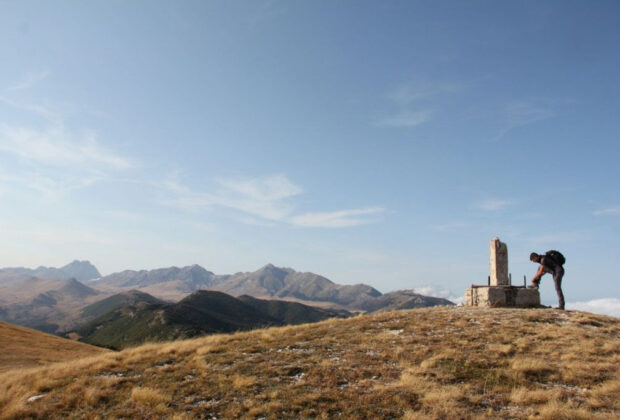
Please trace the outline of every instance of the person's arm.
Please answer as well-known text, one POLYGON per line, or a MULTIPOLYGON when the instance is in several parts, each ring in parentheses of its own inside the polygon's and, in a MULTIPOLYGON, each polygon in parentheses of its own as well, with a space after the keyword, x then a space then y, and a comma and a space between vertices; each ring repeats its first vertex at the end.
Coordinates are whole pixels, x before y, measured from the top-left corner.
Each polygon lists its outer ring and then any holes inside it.
POLYGON ((541 264, 538 271, 534 277, 532 278, 532 282, 536 282, 540 281, 541 277, 545 274, 545 269, 543 265, 541 264))

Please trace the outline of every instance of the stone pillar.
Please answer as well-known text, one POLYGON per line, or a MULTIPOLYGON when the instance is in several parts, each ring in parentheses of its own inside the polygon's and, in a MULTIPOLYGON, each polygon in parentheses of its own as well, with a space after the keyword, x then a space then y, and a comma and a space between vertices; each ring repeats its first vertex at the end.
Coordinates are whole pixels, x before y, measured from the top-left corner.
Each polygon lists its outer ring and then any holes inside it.
POLYGON ((507 246, 496 237, 491 240, 490 245, 490 286, 509 286, 508 267, 508 263, 507 246))

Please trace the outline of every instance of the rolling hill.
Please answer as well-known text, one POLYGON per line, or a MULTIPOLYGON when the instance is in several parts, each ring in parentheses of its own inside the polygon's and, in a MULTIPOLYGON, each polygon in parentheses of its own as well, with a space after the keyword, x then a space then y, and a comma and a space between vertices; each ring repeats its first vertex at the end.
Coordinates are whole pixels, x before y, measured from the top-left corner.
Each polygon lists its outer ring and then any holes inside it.
POLYGON ((174 418, 398 418, 406 419, 471 418, 611 419, 620 416, 620 319, 586 313, 545 309, 491 309, 452 307, 429 308, 363 315, 347 319, 333 319, 313 324, 263 329, 229 335, 217 335, 169 343, 147 345, 68 364, 53 365, 30 371, 0 373, 0 417, 4 419, 77 417, 174 418))
POLYGON ((316 308, 291 302, 263 301, 246 296, 238 299, 218 291, 198 291, 176 303, 166 303, 146 294, 134 291, 128 297, 126 293, 113 296, 89 306, 83 310, 92 314, 101 312, 105 309, 112 310, 87 323, 67 335, 91 344, 118 349, 147 342, 170 340, 193 337, 208 334, 240 331, 269 326, 314 322, 337 316, 349 316, 345 311, 333 311, 316 308))
POLYGON ((54 362, 70 361, 89 356, 107 353, 105 349, 73 341, 38 331, 2 322, 0 322, 0 372, 16 369, 41 366, 54 362))
POLYGON ((83 320, 91 320, 103 316, 110 312, 126 306, 133 306, 137 307, 141 305, 150 304, 164 304, 165 302, 150 295, 136 290, 129 290, 129 291, 110 296, 87 306, 81 309, 81 315, 83 320))

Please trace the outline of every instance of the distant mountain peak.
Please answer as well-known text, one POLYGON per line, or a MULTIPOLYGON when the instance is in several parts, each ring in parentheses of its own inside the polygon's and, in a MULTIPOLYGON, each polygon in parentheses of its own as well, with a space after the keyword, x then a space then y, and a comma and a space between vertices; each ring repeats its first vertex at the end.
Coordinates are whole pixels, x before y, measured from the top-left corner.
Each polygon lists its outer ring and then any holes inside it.
POLYGON ((79 261, 80 260, 75 260, 59 269, 70 277, 75 278, 80 281, 87 281, 102 277, 100 273, 94 265, 87 260, 79 261))
POLYGON ((31 269, 22 267, 4 268, 0 270, 1 271, 27 275, 40 278, 51 279, 69 279, 74 278, 81 282, 95 279, 101 277, 101 275, 95 266, 88 261, 81 261, 75 260, 70 263, 60 268, 39 266, 35 269, 31 269))

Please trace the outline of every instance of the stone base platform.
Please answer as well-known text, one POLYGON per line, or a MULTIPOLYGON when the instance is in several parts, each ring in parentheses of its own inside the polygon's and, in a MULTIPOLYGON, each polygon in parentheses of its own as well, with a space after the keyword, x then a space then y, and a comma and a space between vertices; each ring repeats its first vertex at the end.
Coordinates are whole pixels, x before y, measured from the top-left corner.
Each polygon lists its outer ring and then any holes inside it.
POLYGON ((531 289, 523 287, 507 286, 473 286, 470 288, 466 289, 465 298, 465 303, 467 306, 490 307, 535 307, 540 306, 540 295, 538 289, 531 289))

